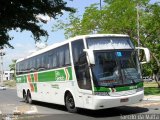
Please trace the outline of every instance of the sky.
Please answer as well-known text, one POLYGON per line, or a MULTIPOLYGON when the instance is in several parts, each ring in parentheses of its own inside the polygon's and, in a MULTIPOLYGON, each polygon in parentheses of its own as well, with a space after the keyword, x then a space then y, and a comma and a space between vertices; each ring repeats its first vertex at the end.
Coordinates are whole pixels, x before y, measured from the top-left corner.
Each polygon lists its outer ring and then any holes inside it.
MULTIPOLYGON (((6 54, 3 59, 4 64, 3 66, 4 70, 9 70, 9 64, 11 64, 13 59, 17 59, 22 58, 28 55, 32 52, 36 50, 35 46, 35 42, 33 38, 34 37, 31 37, 32 33, 27 31, 19 32, 18 32, 13 31, 9 32, 10 36, 14 37, 10 42, 10 44, 15 48, 13 49, 9 48, 5 48, 4 52, 6 53, 6 54)), ((64 41, 65 39, 64 35, 64 31, 62 30, 60 30, 56 32, 52 32, 52 27, 55 23, 56 25, 56 20, 51 19, 47 24, 43 25, 43 28, 48 31, 49 36, 47 42, 48 45, 50 45, 55 43, 64 41)), ((80 15, 82 15, 84 13, 85 7, 90 6, 90 4, 97 3, 99 3, 100 0, 72 0, 74 1, 67 0, 63 0, 68 2, 67 6, 73 7, 77 9, 78 9, 80 15)), ((59 19, 62 19, 67 17, 66 13, 59 19)), ((160 1, 160 0, 151 0, 151 2, 160 1)))

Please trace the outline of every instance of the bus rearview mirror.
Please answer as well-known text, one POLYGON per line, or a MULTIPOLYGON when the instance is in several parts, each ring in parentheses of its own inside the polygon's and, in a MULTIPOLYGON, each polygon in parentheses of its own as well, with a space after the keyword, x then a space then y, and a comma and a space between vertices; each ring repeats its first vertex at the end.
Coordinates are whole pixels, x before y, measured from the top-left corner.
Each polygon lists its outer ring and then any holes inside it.
POLYGON ((137 50, 143 50, 144 52, 145 57, 145 61, 142 61, 139 63, 144 64, 150 62, 150 52, 148 48, 140 47, 136 47, 137 50))
POLYGON ((83 49, 83 51, 87 53, 89 59, 89 63, 92 65, 96 64, 95 63, 94 53, 93 50, 89 49, 83 49))

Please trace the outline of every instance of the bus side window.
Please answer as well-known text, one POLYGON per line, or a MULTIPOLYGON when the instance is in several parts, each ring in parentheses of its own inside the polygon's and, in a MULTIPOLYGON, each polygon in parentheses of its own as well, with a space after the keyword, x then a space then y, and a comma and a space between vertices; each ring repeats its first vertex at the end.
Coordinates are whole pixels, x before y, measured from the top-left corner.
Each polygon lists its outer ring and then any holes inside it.
POLYGON ((50 69, 53 67, 52 60, 53 62, 53 54, 49 53, 48 56, 48 64, 47 68, 50 69))
POLYGON ((40 68, 40 56, 39 54, 36 58, 36 61, 37 65, 36 63, 37 67, 36 66, 37 70, 38 72, 40 68))
POLYGON ((24 70, 23 71, 24 75, 26 72, 26 60, 24 60, 23 65, 24 70))
POLYGON ((26 64, 27 73, 31 72, 29 70, 29 63, 30 65, 29 60, 30 59, 27 59, 26 64))
POLYGON ((79 57, 83 52, 84 47, 83 40, 78 40, 73 42, 72 41, 72 46, 73 60, 73 61, 75 65, 78 61, 79 57))
POLYGON ((16 66, 16 75, 19 75, 18 70, 19 72, 19 67, 18 69, 19 65, 19 63, 17 63, 16 66))
POLYGON ((20 72, 18 73, 22 74, 22 65, 23 65, 21 60, 19 68, 20 72))
POLYGON ((63 46, 59 48, 58 49, 57 53, 58 51, 58 61, 59 65, 58 63, 59 67, 63 67, 64 65, 64 47, 63 46))
POLYGON ((70 59, 69 44, 68 44, 66 45, 65 46, 65 54, 64 52, 65 60, 65 66, 66 66, 71 64, 70 59))
POLYGON ((46 60, 47 56, 47 53, 43 53, 42 56, 42 69, 45 70, 47 69, 47 58, 46 60))
POLYGON ((52 64, 53 68, 56 68, 58 66, 57 53, 56 51, 55 51, 52 56, 52 64))

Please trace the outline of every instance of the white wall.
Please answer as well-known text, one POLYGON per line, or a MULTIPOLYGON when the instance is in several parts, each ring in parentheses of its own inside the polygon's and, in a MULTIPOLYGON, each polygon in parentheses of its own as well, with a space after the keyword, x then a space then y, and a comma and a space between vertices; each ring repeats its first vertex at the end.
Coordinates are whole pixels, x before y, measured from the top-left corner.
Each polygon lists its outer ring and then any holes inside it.
POLYGON ((4 71, 3 78, 3 80, 13 80, 13 77, 14 71, 4 71))

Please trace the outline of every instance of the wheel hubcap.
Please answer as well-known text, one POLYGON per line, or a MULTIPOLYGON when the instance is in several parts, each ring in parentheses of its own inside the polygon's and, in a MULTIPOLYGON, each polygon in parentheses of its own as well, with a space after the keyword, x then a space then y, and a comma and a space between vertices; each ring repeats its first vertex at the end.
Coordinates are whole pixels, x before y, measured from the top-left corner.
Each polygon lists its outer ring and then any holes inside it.
POLYGON ((68 103, 70 108, 74 108, 74 101, 72 97, 71 97, 68 99, 68 103))

